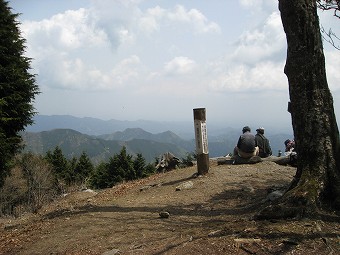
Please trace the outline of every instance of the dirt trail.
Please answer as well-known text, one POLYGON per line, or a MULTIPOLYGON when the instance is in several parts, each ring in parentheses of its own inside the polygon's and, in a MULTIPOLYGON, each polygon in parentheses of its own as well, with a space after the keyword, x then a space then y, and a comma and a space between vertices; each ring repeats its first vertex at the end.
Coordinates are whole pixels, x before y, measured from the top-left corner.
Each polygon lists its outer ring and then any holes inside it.
POLYGON ((134 182, 124 183, 115 187, 97 192, 86 191, 69 194, 41 210, 37 215, 25 215, 19 219, 0 219, 0 254, 218 254, 340 254, 340 227, 339 218, 330 216, 324 220, 255 221, 251 218, 264 204, 269 191, 282 189, 288 185, 295 173, 295 168, 278 165, 272 162, 263 162, 251 165, 218 165, 212 161, 209 173, 205 176, 196 178, 197 167, 176 170, 134 182), (160 218, 159 212, 168 212, 170 216, 166 218, 160 218))

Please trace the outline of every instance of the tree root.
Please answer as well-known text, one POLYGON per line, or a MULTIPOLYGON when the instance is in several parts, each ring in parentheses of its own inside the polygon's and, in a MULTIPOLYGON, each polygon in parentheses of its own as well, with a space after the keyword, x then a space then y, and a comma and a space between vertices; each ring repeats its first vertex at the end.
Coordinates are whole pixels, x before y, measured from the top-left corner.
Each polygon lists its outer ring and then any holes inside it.
POLYGON ((279 204, 275 205, 270 205, 266 207, 256 214, 254 217, 255 220, 272 220, 276 219, 276 220, 280 219, 299 218, 303 217, 305 215, 305 211, 303 207, 299 206, 290 206, 283 204, 279 204))
POLYGON ((307 195, 309 193, 303 193, 298 187, 285 193, 280 199, 269 205, 264 208, 255 215, 253 219, 260 220, 283 219, 287 219, 309 217, 315 217, 318 213, 319 209, 316 205, 316 202, 307 195))

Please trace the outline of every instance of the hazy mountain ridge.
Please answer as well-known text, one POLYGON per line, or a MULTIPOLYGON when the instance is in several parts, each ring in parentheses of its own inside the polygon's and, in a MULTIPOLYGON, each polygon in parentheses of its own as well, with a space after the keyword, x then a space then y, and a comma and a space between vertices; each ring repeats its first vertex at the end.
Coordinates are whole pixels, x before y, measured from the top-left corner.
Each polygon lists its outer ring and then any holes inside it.
POLYGON ((71 129, 55 129, 53 130, 34 133, 32 132, 26 132, 22 134, 25 147, 23 151, 45 155, 48 150, 53 151, 56 146, 59 146, 62 150, 66 158, 79 157, 84 152, 86 152, 92 161, 96 163, 107 160, 112 156, 120 151, 123 146, 125 146, 128 153, 134 156, 138 153, 141 153, 148 162, 152 162, 157 157, 166 152, 170 152, 179 157, 184 157, 186 153, 185 149, 175 144, 158 142, 158 141, 135 138, 125 141, 109 140, 105 140, 94 136, 90 136, 71 129))
POLYGON ((123 131, 129 128, 139 128, 151 133, 159 133, 171 130, 182 137, 186 138, 187 137, 193 136, 193 123, 189 122, 179 122, 177 121, 173 122, 140 120, 134 121, 125 121, 110 119, 112 120, 104 120, 88 117, 81 118, 68 115, 36 115, 34 118, 34 124, 26 128, 26 132, 39 132, 51 130, 58 128, 59 129, 72 129, 80 132, 84 134, 100 136, 98 135, 111 134, 119 131, 123 131))
POLYGON ((128 128, 123 131, 118 131, 111 134, 107 134, 98 136, 98 138, 104 139, 106 140, 129 141, 135 139, 141 139, 154 141, 162 143, 168 143, 177 145, 184 148, 185 149, 190 151, 194 150, 194 143, 193 139, 189 140, 185 140, 183 139, 179 136, 171 131, 166 131, 161 133, 153 134, 144 130, 140 128, 128 128))
MULTIPOLYGON (((180 122, 129 121, 119 121, 115 120, 105 121, 93 118, 79 118, 71 116, 50 116, 38 115, 35 119, 35 124, 27 128, 23 139, 27 142, 26 151, 30 150, 35 153, 44 154, 47 150, 52 150, 58 145, 67 157, 78 156, 85 150, 92 160, 96 162, 107 159, 115 153, 119 152, 122 146, 126 146, 129 153, 133 155, 140 153, 149 161, 153 161, 155 157, 169 151, 179 157, 184 157, 186 153, 195 151, 194 130, 192 123, 180 122), (159 132, 153 132, 149 130, 159 130, 159 132), (173 130, 179 130, 180 134, 173 130), (147 127, 147 132, 143 127, 147 127), (140 124, 141 126, 135 127, 140 124)), ((222 156, 232 152, 234 147, 241 132, 239 129, 228 127, 212 127, 208 125, 208 134, 209 156, 214 157, 222 156)), ((269 130, 266 134, 270 141, 274 155, 277 155, 278 150, 284 150, 284 146, 283 142, 288 138, 292 138, 292 135, 284 133, 274 134, 275 130, 269 130)))

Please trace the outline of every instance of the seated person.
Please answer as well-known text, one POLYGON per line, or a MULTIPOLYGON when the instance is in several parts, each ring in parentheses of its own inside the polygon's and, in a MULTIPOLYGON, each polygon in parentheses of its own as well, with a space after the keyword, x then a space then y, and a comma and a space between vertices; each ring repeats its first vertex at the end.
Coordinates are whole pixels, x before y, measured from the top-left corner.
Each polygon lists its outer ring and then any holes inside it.
POLYGON ((261 127, 256 130, 257 132, 257 134, 255 136, 255 142, 257 147, 258 145, 259 149, 259 155, 261 158, 265 158, 271 156, 272 154, 271 146, 270 145, 269 141, 264 135, 264 129, 265 128, 261 127))
POLYGON ((234 156, 238 156, 242 158, 248 159, 252 157, 253 156, 257 156, 259 152, 259 148, 256 146, 255 141, 255 137, 252 133, 251 135, 251 130, 249 126, 245 126, 242 130, 243 133, 239 138, 237 145, 234 149, 234 156))
POLYGON ((286 149, 285 147, 285 152, 289 152, 288 153, 296 151, 295 150, 295 141, 293 140, 288 139, 284 142, 286 149))
POLYGON ((298 155, 297 154, 296 149, 296 145, 294 140, 287 139, 284 143, 286 147, 285 150, 285 155, 289 157, 289 164, 293 166, 297 166, 298 155))

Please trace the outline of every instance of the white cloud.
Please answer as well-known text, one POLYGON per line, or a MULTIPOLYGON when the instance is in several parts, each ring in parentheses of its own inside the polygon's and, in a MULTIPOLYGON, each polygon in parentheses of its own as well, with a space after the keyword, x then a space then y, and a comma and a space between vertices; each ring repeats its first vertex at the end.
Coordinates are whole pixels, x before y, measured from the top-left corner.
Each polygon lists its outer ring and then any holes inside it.
POLYGON ((284 73, 283 72, 284 63, 276 63, 268 61, 266 62, 260 62, 253 67, 250 67, 242 64, 228 67, 228 71, 219 75, 216 79, 212 80, 209 86, 212 90, 217 91, 243 92, 248 93, 249 91, 278 90, 283 90, 287 89, 287 85, 284 73))
POLYGON ((53 56, 54 61, 52 62, 45 61, 40 68, 40 75, 38 75, 38 82, 40 86, 57 88, 60 89, 86 91, 96 91, 94 90, 105 91, 112 90, 125 87, 125 88, 133 86, 134 82, 140 76, 140 59, 136 56, 131 56, 122 60, 122 61, 118 63, 109 71, 105 71, 89 65, 79 58, 75 58, 75 59, 57 56, 53 56))
POLYGON ((146 32, 150 34, 151 33, 155 31, 159 31, 160 27, 160 20, 165 14, 166 10, 158 6, 156 6, 156 7, 148 9, 145 14, 141 17, 139 22, 138 24, 141 30, 146 32))
POLYGON ((111 72, 112 80, 111 79, 112 85, 112 86, 116 87, 117 86, 124 86, 125 84, 129 84, 130 81, 133 80, 137 79, 139 75, 139 66, 141 62, 140 61, 139 57, 135 55, 134 55, 122 60, 111 72))
POLYGON ((70 10, 62 14, 53 15, 50 19, 45 19, 41 21, 25 21, 22 25, 23 34, 30 44, 30 48, 37 49, 35 48, 44 49, 56 49, 71 50, 84 47, 98 47, 104 45, 107 39, 106 35, 103 30, 97 28, 91 19, 88 10, 82 8, 76 11, 70 10))
MULTIPOLYGON (((219 26, 215 23, 210 21, 197 9, 186 10, 183 6, 179 5, 172 9, 166 9, 158 6, 142 11, 137 4, 140 1, 93 1, 93 5, 87 9, 69 10, 40 21, 23 21, 22 26, 29 50, 28 55, 34 59, 33 65, 35 73, 39 75, 38 79, 44 86, 82 90, 109 89, 113 87, 124 87, 124 82, 128 82, 139 75, 138 69, 147 69, 134 52, 136 45, 141 44, 146 35, 140 31, 149 33, 158 32, 157 37, 162 38, 162 34, 169 32, 169 28, 173 31, 182 30, 187 34, 187 30, 197 33, 220 32, 219 26), (101 64, 92 60, 94 56, 99 54, 103 56, 101 64), (112 55, 104 55, 109 45, 111 45, 112 55), (127 57, 128 54, 134 57, 127 57)), ((174 58, 165 64, 163 70, 149 70, 149 74, 145 74, 145 78, 167 76, 191 74, 197 65, 194 60, 187 57, 174 57, 175 52, 169 52, 169 56, 174 58), (149 75, 153 73, 157 76, 149 75)), ((175 44, 171 44, 171 48, 180 48, 175 44)))
MULTIPOLYGON (((195 61, 188 57, 179 56, 164 64, 164 71, 154 70, 149 70, 144 79, 140 75, 141 70, 145 68, 138 57, 132 53, 130 57, 115 58, 104 71, 84 55, 79 55, 78 50, 83 49, 100 52, 100 47, 107 47, 109 41, 114 48, 118 50, 120 45, 131 46, 143 35, 136 33, 139 28, 148 33, 162 33, 161 28, 171 26, 175 28, 185 30, 191 27, 195 33, 220 32, 220 27, 215 23, 210 21, 197 9, 187 9, 181 5, 176 5, 174 9, 165 9, 158 6, 148 9, 143 13, 133 1, 124 2, 116 2, 113 6, 104 0, 101 4, 97 3, 91 8, 65 12, 39 22, 24 22, 23 27, 30 44, 30 48, 36 61, 34 65, 44 85, 71 89, 86 90, 121 88, 129 86, 131 81, 140 77, 140 85, 155 79, 159 81, 165 76, 180 76, 191 74, 199 67, 195 61)), ((228 90, 239 91, 251 89, 272 88, 275 83, 277 64, 270 63, 268 59, 283 51, 284 39, 280 18, 277 12, 273 12, 267 19, 263 27, 252 31, 247 31, 242 34, 233 55, 226 58, 226 64, 231 61, 235 66, 224 68, 215 65, 214 76, 206 72, 210 78, 210 85, 213 90, 228 90)), ((191 79, 186 86, 188 89, 195 79, 191 79)), ((176 43, 170 46, 177 48, 176 43)), ((178 80, 178 84, 185 82, 178 80)), ((209 79, 201 77, 207 81, 209 79)))
POLYGON ((184 6, 180 5, 177 5, 174 11, 167 14, 170 20, 185 23, 191 24, 193 27, 196 33, 205 33, 210 32, 219 33, 221 32, 220 27, 216 23, 208 21, 208 20, 200 11, 196 9, 192 9, 188 11, 186 10, 184 6))
POLYGON ((248 8, 253 7, 259 6, 262 2, 262 0, 240 0, 241 5, 242 5, 248 8))
MULTIPOLYGON (((248 93, 250 91, 281 91, 287 89, 287 80, 284 74, 284 66, 286 50, 285 34, 284 34, 279 13, 273 11, 262 24, 257 25, 256 29, 246 31, 241 34, 238 40, 234 45, 235 49, 233 53, 229 56, 225 56, 224 60, 210 64, 214 76, 209 85, 210 89, 214 91, 224 91, 248 93)), ((249 5, 258 3, 253 1, 244 1, 244 3, 249 5)))
MULTIPOLYGON (((63 109, 85 116, 92 112, 111 118, 119 117, 128 119, 170 116, 183 118, 186 108, 190 119, 192 114, 191 109, 198 106, 211 107, 208 111, 219 119, 223 111, 231 108, 231 113, 255 96, 262 98, 253 104, 255 108, 261 109, 269 104, 275 109, 282 108, 285 114, 288 89, 288 82, 283 70, 286 56, 286 42, 276 1, 260 0, 240 0, 232 5, 243 7, 224 12, 230 5, 229 1, 220 1, 215 5, 203 0, 193 1, 97 0, 68 2, 64 0, 60 0, 60 6, 73 8, 78 4, 76 9, 61 12, 53 16, 48 15, 57 11, 44 13, 45 20, 38 20, 32 13, 25 17, 25 12, 32 12, 39 5, 33 0, 30 7, 18 11, 24 13, 21 27, 27 40, 27 56, 33 58, 32 65, 42 92, 38 99, 45 101, 38 107, 46 114, 65 114, 60 107, 60 100, 55 94, 65 96, 63 109), (92 99, 99 106, 96 111, 87 101, 92 99), (79 98, 85 98, 82 105, 79 98), (121 104, 126 106, 122 112, 121 104), (74 101, 80 102, 75 107, 74 101), (54 107, 49 103, 55 101, 54 107), (177 102, 167 104, 166 101, 177 102), (32 16, 35 21, 29 21, 32 16)), ((340 58, 339 53, 328 47, 325 51, 328 80, 331 90, 340 91, 338 69, 340 58)), ((327 16, 324 20, 327 28, 333 20, 327 16)), ((19 1, 9 1, 18 6, 19 1)), ((39 10, 39 18, 43 10, 39 10)))
POLYGON ((133 44, 135 41, 135 35, 130 32, 129 30, 125 29, 121 28, 123 29, 118 30, 117 33, 121 44, 125 44, 123 45, 130 44, 130 45, 133 44))
POLYGON ((239 0, 239 1, 241 5, 242 6, 248 9, 253 13, 256 13, 270 11, 270 12, 276 8, 277 10, 278 6, 278 1, 259 0, 239 0))
POLYGON ((217 23, 209 21, 199 10, 195 9, 186 10, 185 6, 177 5, 173 10, 169 9, 165 9, 158 6, 148 9, 142 16, 138 22, 140 28, 147 33, 150 33, 161 30, 161 26, 166 27, 174 27, 178 25, 182 26, 184 25, 192 28, 194 32, 198 34, 210 33, 220 33, 221 30, 217 23))
POLYGON ((186 57, 177 57, 166 63, 164 67, 164 71, 166 75, 181 75, 188 74, 192 72, 196 66, 196 65, 195 61, 190 59, 186 57))
POLYGON ((285 39, 285 35, 283 30, 280 16, 278 12, 273 12, 266 20, 264 25, 260 28, 250 31, 245 31, 240 37, 237 43, 237 47, 232 57, 234 61, 251 64, 257 63, 262 60, 268 59, 277 60, 282 60, 282 55, 284 54, 286 45, 285 39), (276 54, 279 57, 275 57, 276 54))

